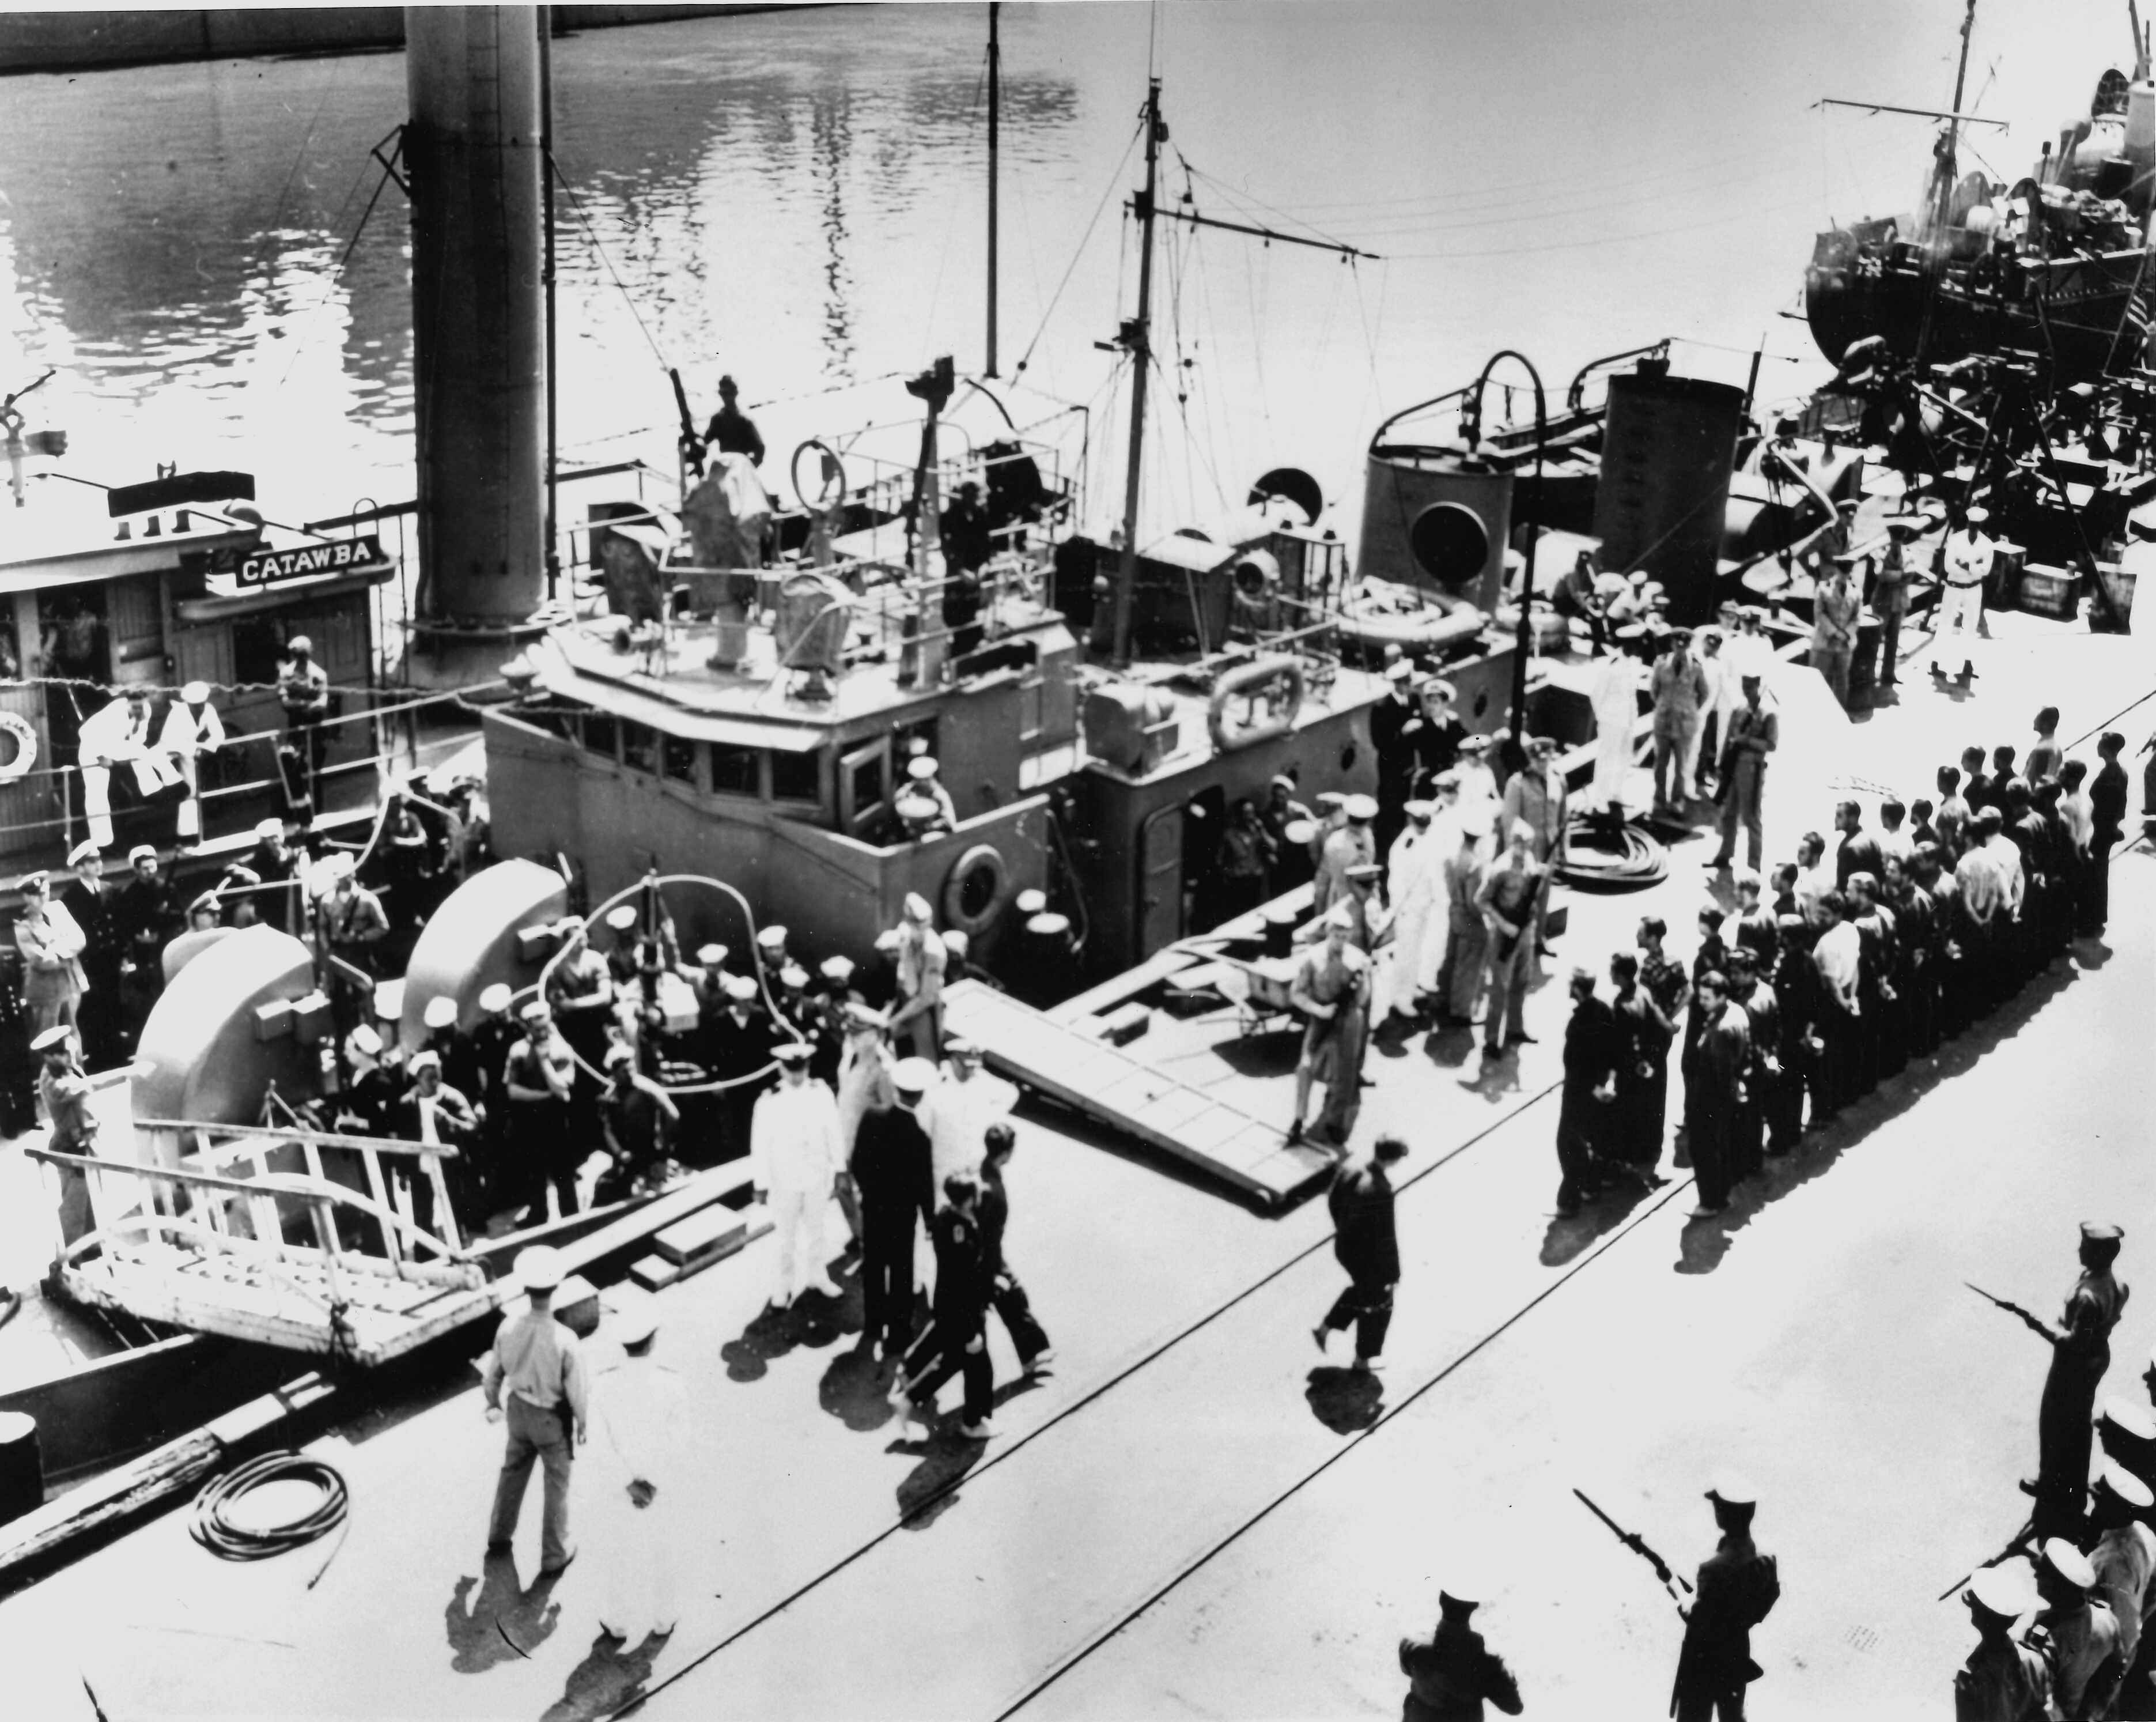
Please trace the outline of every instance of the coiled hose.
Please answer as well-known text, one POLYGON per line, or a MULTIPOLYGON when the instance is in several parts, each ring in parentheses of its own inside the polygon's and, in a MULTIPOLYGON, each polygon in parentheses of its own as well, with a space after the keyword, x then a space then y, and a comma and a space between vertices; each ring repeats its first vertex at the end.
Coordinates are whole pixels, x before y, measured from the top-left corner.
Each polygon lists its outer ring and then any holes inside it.
POLYGON ((340 1473, 323 1461, 290 1451, 276 1451, 247 1462, 208 1483, 196 1498, 190 1533, 196 1542, 223 1559, 249 1561, 270 1558, 309 1544, 328 1534, 346 1519, 349 1493, 340 1473), (321 1501, 302 1516, 265 1529, 234 1524, 226 1515, 228 1508, 242 1495, 265 1483, 287 1481, 311 1483, 322 1491, 321 1501))
POLYGON ((1608 820, 1590 815, 1575 815, 1568 823, 1566 859, 1557 869, 1558 877, 1573 887, 1594 892, 1611 892, 1642 889, 1661 882, 1670 871, 1666 846, 1640 825, 1628 820, 1620 829, 1621 848, 1614 852, 1604 846, 1609 828, 1608 820))

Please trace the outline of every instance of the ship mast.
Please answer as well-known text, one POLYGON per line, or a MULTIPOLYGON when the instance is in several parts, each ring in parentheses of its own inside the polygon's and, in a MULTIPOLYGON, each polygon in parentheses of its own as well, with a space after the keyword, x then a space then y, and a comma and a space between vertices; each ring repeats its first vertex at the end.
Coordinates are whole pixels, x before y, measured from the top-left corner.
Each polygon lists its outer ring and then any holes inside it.
POLYGON ((1160 78, 1150 77, 1145 111, 1146 182, 1137 207, 1141 226, 1140 276, 1137 314, 1120 332, 1120 342, 1132 357, 1132 396, 1122 547, 1115 595, 1111 665, 1120 670, 1130 663, 1131 620, 1137 557, 1137 534, 1147 374, 1151 357, 1149 334, 1155 213, 1159 146, 1163 129, 1160 119, 1160 78))
POLYGON ((988 13, 987 154, 988 157, 986 357, 984 375, 992 378, 998 376, 998 318, 999 51, 998 28, 999 0, 990 0, 988 13))
POLYGON ((1930 238, 1933 246, 1922 314, 1913 360, 1920 367, 1925 361, 1932 334, 1954 187, 1958 178, 1958 143, 1969 54, 1977 0, 1966 0, 1955 85, 1945 133, 1935 166, 1930 238))
POLYGON ((1147 369, 1151 362, 1150 326, 1154 229, 1157 218, 1259 238, 1274 243, 1336 253, 1347 263, 1359 259, 1379 260, 1378 254, 1344 244, 1204 215, 1189 209, 1158 210, 1157 196, 1159 146, 1168 135, 1160 115, 1160 79, 1150 77, 1144 119, 1147 146, 1145 188, 1134 203, 1141 224, 1139 288, 1136 316, 1122 323, 1115 342, 1096 345, 1120 347, 1131 354, 1134 366, 1122 543, 1114 598, 1111 665, 1119 670, 1129 666, 1131 622, 1138 554, 1137 541, 1147 369))

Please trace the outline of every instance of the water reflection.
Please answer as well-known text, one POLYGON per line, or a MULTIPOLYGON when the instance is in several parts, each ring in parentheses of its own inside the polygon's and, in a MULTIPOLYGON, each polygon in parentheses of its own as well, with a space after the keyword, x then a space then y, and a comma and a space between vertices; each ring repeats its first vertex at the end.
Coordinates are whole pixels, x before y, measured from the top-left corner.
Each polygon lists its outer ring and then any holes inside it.
MULTIPOLYGON (((78 444, 105 466, 224 442, 265 470, 280 459, 329 488, 322 506, 341 507, 360 489, 408 490, 412 378, 408 214, 393 184, 382 192, 356 244, 352 236, 381 176, 368 151, 401 121, 407 103, 402 54, 218 63, 8 80, 12 124, 0 130, 0 364, 60 363, 78 444)), ((769 394, 860 373, 864 337, 881 342, 871 373, 911 366, 945 264, 919 212, 946 210, 958 186, 978 186, 984 142, 978 74, 983 44, 978 8, 749 18, 603 32, 561 43, 556 54, 557 153, 572 193, 561 213, 562 385, 565 434, 603 442, 666 419, 664 362, 680 365, 700 398, 728 362, 752 358, 769 394), (865 332, 858 284, 872 280, 882 300, 865 332)), ((1081 105, 1070 80, 1037 75, 1008 81, 1005 132, 1014 156, 1060 160, 1081 105)))

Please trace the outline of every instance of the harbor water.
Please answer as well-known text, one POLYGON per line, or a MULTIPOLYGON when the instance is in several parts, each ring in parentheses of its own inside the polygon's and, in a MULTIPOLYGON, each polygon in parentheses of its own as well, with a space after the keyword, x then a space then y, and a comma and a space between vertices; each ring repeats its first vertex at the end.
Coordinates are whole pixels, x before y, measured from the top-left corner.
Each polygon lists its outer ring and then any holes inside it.
MULTIPOLYGON (((1525 350, 1557 393, 1584 360, 1675 333, 1684 369, 1738 383, 1763 344, 1762 395, 1791 394, 1821 373, 1792 307, 1813 232, 1827 218, 1905 207, 1917 194, 1930 139, 1924 121, 1811 109, 1826 94, 1938 107, 1950 92, 1958 0, 1763 11, 1696 0, 1613 8, 1416 4, 1007 5, 1004 11, 1001 373, 1091 409, 1095 475, 1120 472, 1117 362, 1101 350, 1133 297, 1127 201, 1137 179, 1137 120, 1150 62, 1163 77, 1165 202, 1212 217, 1349 241, 1383 258, 1361 263, 1234 234, 1171 229, 1163 242, 1147 531, 1217 517, 1259 472, 1284 462, 1309 468, 1353 522, 1364 442, 1386 413, 1460 383, 1501 346, 1525 350)), ((680 367, 700 418, 731 370, 751 406, 918 368, 947 351, 973 371, 984 362, 985 6, 824 8, 598 32, 559 42, 553 61, 561 198, 560 421, 565 463, 639 456, 670 469, 674 411, 665 368, 680 367)), ((0 86, 0 391, 57 367, 31 422, 68 429, 74 471, 123 482, 160 461, 253 470, 284 518, 316 517, 413 494, 408 219, 371 155, 407 111, 401 53, 14 77, 0 86)), ((1973 139, 1999 177, 2017 177, 2057 117, 2086 110, 2091 41, 2128 47, 2120 8, 2014 0, 1979 17, 1969 105, 2018 123, 1973 139)))

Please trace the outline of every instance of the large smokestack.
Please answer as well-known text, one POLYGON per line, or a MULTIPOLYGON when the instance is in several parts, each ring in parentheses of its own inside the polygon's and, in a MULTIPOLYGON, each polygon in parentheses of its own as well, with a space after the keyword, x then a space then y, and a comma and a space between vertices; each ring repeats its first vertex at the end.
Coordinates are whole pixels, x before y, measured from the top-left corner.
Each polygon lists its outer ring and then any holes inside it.
MULTIPOLYGON (((547 381, 543 344, 542 99, 538 12, 533 6, 411 6, 405 8, 409 112, 403 146, 411 186, 421 653, 438 661, 459 655, 447 636, 429 648, 424 630, 507 630, 539 607, 545 582, 543 429, 547 381)), ((475 671, 499 653, 484 650, 475 671)))

